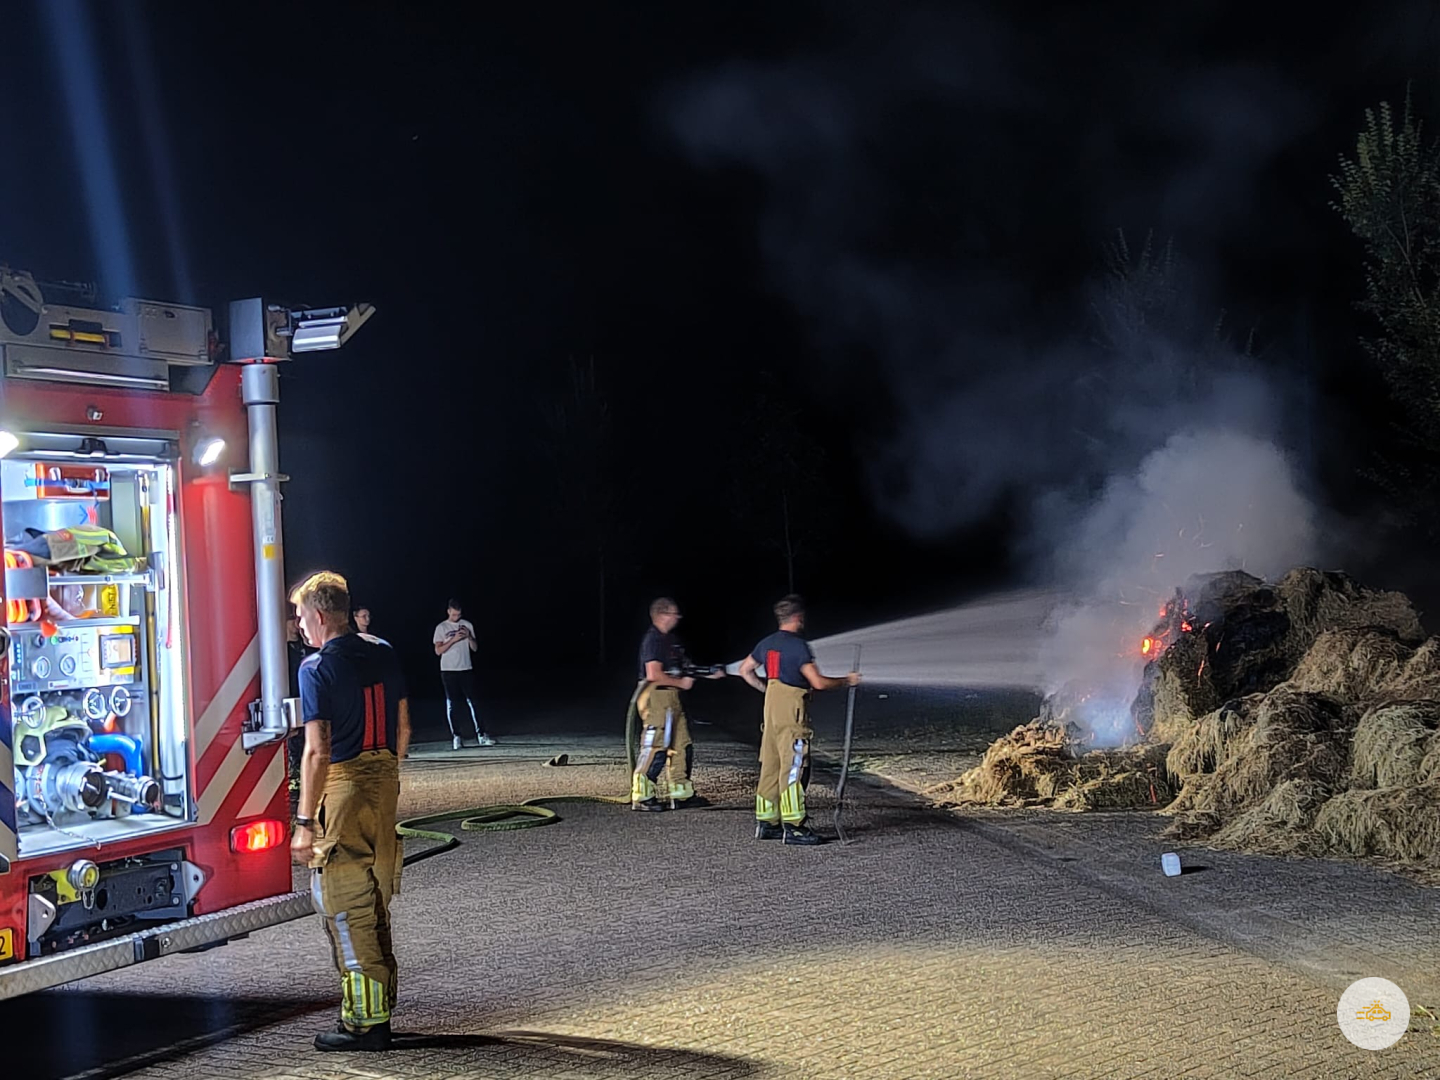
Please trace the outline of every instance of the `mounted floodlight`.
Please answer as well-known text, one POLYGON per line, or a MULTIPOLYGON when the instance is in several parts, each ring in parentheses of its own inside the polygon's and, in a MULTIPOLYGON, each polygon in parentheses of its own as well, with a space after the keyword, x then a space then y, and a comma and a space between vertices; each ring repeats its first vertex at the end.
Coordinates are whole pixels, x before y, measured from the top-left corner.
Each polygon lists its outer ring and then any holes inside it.
POLYGON ((225 440, 218 437, 208 437, 200 440, 195 447, 194 458, 196 464, 202 468, 208 468, 212 466, 218 461, 226 446, 225 440))
POLYGON ((375 312, 374 306, 367 303, 324 308, 300 309, 255 299, 231 302, 229 322, 229 358, 236 363, 251 363, 263 360, 281 360, 303 353, 337 349, 344 345, 375 312))
POLYGON ((6 456, 17 448, 19 444, 18 438, 12 433, 6 430, 0 430, 0 459, 6 456))
POLYGON ((361 303, 349 308, 322 309, 291 312, 292 325, 291 354, 334 349, 343 346, 375 311, 373 305, 361 303))

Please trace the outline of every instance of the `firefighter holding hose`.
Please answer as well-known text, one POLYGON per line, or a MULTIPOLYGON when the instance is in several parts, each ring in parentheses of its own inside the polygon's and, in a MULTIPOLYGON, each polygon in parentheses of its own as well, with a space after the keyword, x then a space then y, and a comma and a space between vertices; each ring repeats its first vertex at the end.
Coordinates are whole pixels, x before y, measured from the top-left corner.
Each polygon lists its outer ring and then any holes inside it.
POLYGON ((824 839, 805 826, 806 815, 805 793, 810 773, 809 750, 813 734, 807 714, 810 692, 857 685, 861 678, 857 672, 837 679, 820 674, 811 647, 802 636, 806 610, 800 596, 791 593, 773 607, 779 630, 763 639, 741 663, 738 675, 765 695, 760 754, 761 769, 756 796, 756 838, 762 840, 782 839, 786 845, 818 845, 824 839), (766 681, 762 682, 755 672, 763 668, 766 681))
MULTIPOLYGON (((685 673, 688 666, 682 645, 674 631, 682 616, 674 599, 664 596, 650 603, 651 626, 642 639, 639 655, 639 685, 635 702, 643 726, 632 781, 631 803, 633 811, 663 811, 670 803, 686 802, 695 796, 692 780, 693 746, 679 693, 693 687, 694 677, 685 673)), ((725 678, 722 668, 704 677, 725 678)))
POLYGON ((395 827, 399 785, 399 761, 405 754, 410 737, 408 702, 397 658, 389 646, 351 632, 348 588, 343 576, 325 571, 308 577, 291 595, 304 637, 319 650, 301 662, 299 677, 305 740, 292 854, 312 869, 312 897, 325 926, 342 986, 341 1024, 315 1038, 316 1049, 338 1051, 387 1050, 391 1044, 390 1013, 396 997, 397 969, 393 951, 389 905, 400 877, 401 853, 395 827))

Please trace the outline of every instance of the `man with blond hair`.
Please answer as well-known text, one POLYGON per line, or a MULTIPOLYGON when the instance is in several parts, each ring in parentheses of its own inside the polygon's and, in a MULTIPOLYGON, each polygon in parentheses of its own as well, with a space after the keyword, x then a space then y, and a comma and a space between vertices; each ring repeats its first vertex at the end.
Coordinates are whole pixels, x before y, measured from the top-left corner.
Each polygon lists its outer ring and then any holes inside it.
POLYGON ((305 744, 292 850, 295 859, 311 867, 313 898, 326 930, 342 985, 341 1022, 335 1031, 323 1032, 315 1038, 316 1049, 344 1051, 387 1050, 391 1044, 390 1016, 397 990, 397 969, 392 947, 389 903, 400 882, 401 852, 395 829, 399 788, 399 760, 404 757, 410 738, 408 701, 398 662, 390 646, 351 632, 349 590, 343 576, 328 571, 313 574, 290 594, 303 636, 318 651, 301 662, 299 677, 305 744))

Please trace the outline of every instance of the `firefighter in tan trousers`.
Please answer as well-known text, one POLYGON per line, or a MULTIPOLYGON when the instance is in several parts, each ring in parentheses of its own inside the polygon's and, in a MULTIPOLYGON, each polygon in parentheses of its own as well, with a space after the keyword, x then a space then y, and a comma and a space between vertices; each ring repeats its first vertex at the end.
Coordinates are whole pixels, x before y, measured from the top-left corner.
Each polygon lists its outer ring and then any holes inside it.
MULTIPOLYGON (((691 689, 695 680, 689 676, 667 674, 682 669, 685 663, 684 649, 674 631, 682 616, 674 599, 660 596, 649 605, 652 624, 642 640, 639 653, 639 685, 635 704, 641 721, 640 744, 632 777, 632 809, 642 811, 665 810, 672 800, 678 804, 695 798, 692 780, 693 746, 679 692, 691 689)), ((725 677, 722 669, 706 677, 718 679, 725 677)))
POLYGON ((399 788, 399 760, 405 756, 410 737, 408 702, 398 661, 390 646, 350 631, 348 586, 341 575, 323 571, 308 578, 291 595, 303 635, 319 651, 304 659, 299 674, 301 709, 305 725, 305 744, 292 853, 312 870, 312 894, 332 947, 332 956, 341 980, 341 1021, 336 1030, 319 1033, 314 1044, 320 1050, 387 1050, 391 1044, 390 1017, 397 991, 397 970, 392 944, 389 904, 400 880, 401 850, 395 829, 399 788))
POLYGON ((809 781, 809 749, 813 734, 807 713, 810 692, 858 684, 858 672, 839 679, 820 674, 809 643, 800 635, 804 628, 805 610, 802 598, 791 593, 773 607, 779 630, 762 640, 742 662, 738 675, 765 695, 760 754, 761 769, 756 796, 756 838, 762 840, 781 839, 789 845, 817 845, 824 840, 806 826, 805 791, 809 781), (766 681, 762 683, 756 671, 763 669, 766 681))

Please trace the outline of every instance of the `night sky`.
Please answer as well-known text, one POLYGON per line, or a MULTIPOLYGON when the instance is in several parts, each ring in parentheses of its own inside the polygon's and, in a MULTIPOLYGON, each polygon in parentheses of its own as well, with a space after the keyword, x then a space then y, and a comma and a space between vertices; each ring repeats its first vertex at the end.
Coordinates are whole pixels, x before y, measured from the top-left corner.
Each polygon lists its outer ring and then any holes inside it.
POLYGON ((1440 118, 1440 23, 1433 4, 1375 4, 1334 16, 1293 5, 778 3, 440 5, 388 3, 226 4, 11 4, 1 41, 0 260, 47 280, 93 281, 110 301, 129 294, 213 306, 253 294, 303 305, 372 301, 379 313, 346 348, 289 365, 281 410, 288 571, 336 567, 428 687, 430 629, 456 593, 479 629, 483 669, 592 671, 597 662, 603 537, 607 677, 626 677, 651 596, 677 595, 695 654, 732 660, 769 627, 768 605, 787 589, 776 475, 793 480, 792 525, 806 546, 795 568, 817 635, 1037 577, 1064 533, 1037 527, 1030 507, 1041 491, 1081 500, 1185 418, 1188 401, 1142 362, 1108 369, 1100 402, 1089 379, 1097 278, 1119 229, 1137 251, 1150 231, 1184 258, 1184 307, 1208 325, 1219 311, 1275 394, 1274 437, 1297 462, 1313 500, 1347 525, 1334 557, 1382 584, 1434 595, 1423 546, 1401 528, 1382 528, 1378 493, 1357 474, 1387 415, 1383 389, 1357 350, 1360 250, 1332 209, 1328 178, 1372 105, 1412 93, 1420 115, 1440 118), (1150 425, 1097 422, 1153 395, 1161 399, 1150 425))

